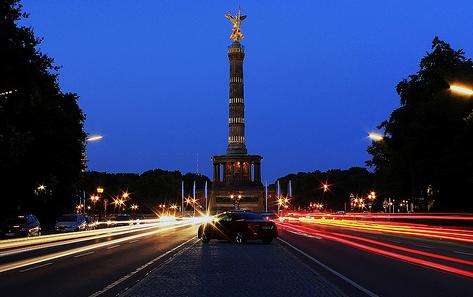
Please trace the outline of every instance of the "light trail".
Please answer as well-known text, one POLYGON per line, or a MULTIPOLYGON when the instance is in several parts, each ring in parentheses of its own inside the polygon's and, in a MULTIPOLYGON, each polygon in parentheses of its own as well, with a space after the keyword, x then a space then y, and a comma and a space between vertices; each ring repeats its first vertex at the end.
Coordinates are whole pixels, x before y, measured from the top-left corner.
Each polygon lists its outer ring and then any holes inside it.
POLYGON ((80 253, 84 253, 92 250, 104 247, 113 246, 125 242, 139 239, 144 238, 148 236, 152 236, 163 232, 173 230, 180 227, 187 226, 192 226, 201 222, 198 220, 188 220, 187 222, 169 223, 174 225, 168 227, 133 235, 128 236, 108 241, 70 249, 65 251, 55 252, 50 254, 39 256, 10 263, 0 265, 0 273, 3 272, 23 267, 40 263, 54 260, 60 258, 80 253))
MULTIPOLYGON (((143 224, 137 224, 136 225, 137 221, 123 221, 119 222, 115 221, 103 221, 99 222, 96 222, 92 225, 97 226, 111 226, 116 225, 119 223, 123 224, 127 224, 128 226, 109 227, 105 229, 97 229, 81 231, 71 232, 58 233, 46 235, 42 235, 38 237, 28 237, 16 238, 0 240, 0 249, 5 247, 9 247, 8 244, 23 242, 34 243, 37 241, 43 241, 49 239, 57 239, 61 240, 65 237, 80 237, 86 234, 91 234, 97 232, 105 232, 109 230, 127 229, 127 228, 143 226, 143 224)), ((154 223, 159 221, 156 219, 152 219, 148 220, 143 220, 142 223, 154 223)))
MULTIPOLYGON (((308 233, 311 235, 319 236, 339 243, 372 253, 381 255, 414 264, 436 269, 464 276, 469 278, 473 278, 473 272, 468 270, 461 269, 427 260, 386 250, 353 241, 343 238, 339 234, 322 231, 316 231, 310 228, 297 225, 281 223, 276 223, 280 226, 297 232, 308 233)), ((416 254, 425 253, 421 251, 416 251, 416 254)), ((435 258, 444 257, 441 255, 436 255, 435 258)), ((427 257, 427 253, 422 255, 427 257)), ((361 238, 356 237, 358 241, 361 238)), ((373 241, 378 244, 379 242, 373 241)), ((453 261, 457 263, 459 261, 453 261)), ((446 260, 445 258, 441 260, 446 260)))
MULTIPOLYGON (((394 234, 398 234, 414 236, 418 236, 430 238, 443 239, 473 243, 473 235, 471 230, 465 229, 466 230, 456 229, 460 231, 449 231, 439 230, 439 227, 430 227, 418 226, 414 224, 401 224, 374 222, 370 222, 346 220, 313 219, 301 217, 297 219, 299 222, 328 226, 339 227, 352 230, 375 231, 394 234)), ((280 219, 284 221, 284 218, 280 219)))
POLYGON ((40 236, 34 241, 8 243, 0 246, 0 257, 41 249, 76 243, 93 240, 114 236, 124 235, 150 229, 152 228, 168 226, 171 223, 167 222, 166 223, 142 225, 138 227, 134 226, 133 227, 125 226, 125 228, 120 227, 116 228, 95 230, 69 233, 65 234, 56 234, 60 236, 42 239, 40 236))
POLYGON ((408 214, 404 213, 392 214, 380 213, 348 213, 344 214, 324 213, 309 213, 295 212, 291 214, 297 217, 303 216, 320 217, 325 217, 345 219, 368 219, 372 220, 377 219, 397 219, 420 220, 440 220, 463 221, 469 221, 473 222, 473 214, 462 214, 440 213, 419 214, 419 213, 408 214))
MULTIPOLYGON (((386 243, 379 241, 358 236, 355 236, 342 233, 333 232, 321 231, 322 234, 330 234, 351 239, 365 242, 381 246, 406 252, 420 255, 447 261, 454 262, 461 264, 473 266, 473 261, 466 260, 442 255, 404 247, 399 245, 392 244, 386 243)), ((298 226, 302 229, 313 233, 314 229, 308 227, 298 226)))

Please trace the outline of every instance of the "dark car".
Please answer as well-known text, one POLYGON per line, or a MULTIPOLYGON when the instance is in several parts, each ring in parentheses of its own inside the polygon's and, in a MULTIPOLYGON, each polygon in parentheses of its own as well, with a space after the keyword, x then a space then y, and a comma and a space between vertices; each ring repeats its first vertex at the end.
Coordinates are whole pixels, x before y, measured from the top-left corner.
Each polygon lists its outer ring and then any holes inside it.
POLYGON ((2 237, 6 238, 21 237, 37 236, 41 235, 41 228, 39 220, 34 215, 30 214, 20 215, 6 220, 2 228, 2 237))
POLYGON ((88 227, 87 220, 85 216, 80 214, 67 214, 60 216, 56 221, 55 227, 55 231, 60 232, 61 232, 84 231, 88 229, 88 227))
POLYGON ((275 223, 267 220, 257 213, 245 211, 246 212, 225 212, 217 216, 210 222, 205 223, 200 226, 198 232, 198 237, 201 238, 204 243, 208 243, 212 239, 217 239, 230 240, 239 244, 244 243, 248 240, 261 240, 268 245, 273 239, 277 237, 277 229, 275 223))
POLYGON ((115 226, 123 226, 132 225, 133 223, 131 216, 127 214, 118 214, 115 218, 115 226))

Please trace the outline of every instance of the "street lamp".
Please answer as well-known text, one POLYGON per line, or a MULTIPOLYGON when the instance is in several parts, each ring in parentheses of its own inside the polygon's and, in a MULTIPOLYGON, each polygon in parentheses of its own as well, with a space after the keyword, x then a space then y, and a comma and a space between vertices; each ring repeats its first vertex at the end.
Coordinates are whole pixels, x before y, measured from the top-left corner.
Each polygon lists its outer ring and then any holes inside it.
POLYGON ((101 187, 99 187, 96 189, 97 193, 102 194, 104 191, 105 190, 101 187))
POLYGON ((95 205, 96 201, 97 203, 100 197, 97 195, 92 195, 91 194, 90 199, 95 205))
POLYGON ((94 135, 89 135, 86 139, 87 142, 95 142, 100 141, 104 138, 102 137, 104 136, 96 134, 94 135))
POLYGON ((327 192, 329 189, 329 185, 326 183, 324 183, 322 187, 324 192, 327 192))
POLYGON ((465 96, 473 96, 473 89, 463 86, 456 84, 451 84, 449 90, 453 93, 454 93, 465 96))
POLYGON ((379 142, 383 140, 384 139, 383 135, 377 132, 372 131, 368 133, 368 139, 369 137, 372 141, 376 142, 379 142))
POLYGON ((172 204, 169 208, 173 210, 174 212, 174 216, 176 213, 177 208, 178 208, 176 204, 172 204))

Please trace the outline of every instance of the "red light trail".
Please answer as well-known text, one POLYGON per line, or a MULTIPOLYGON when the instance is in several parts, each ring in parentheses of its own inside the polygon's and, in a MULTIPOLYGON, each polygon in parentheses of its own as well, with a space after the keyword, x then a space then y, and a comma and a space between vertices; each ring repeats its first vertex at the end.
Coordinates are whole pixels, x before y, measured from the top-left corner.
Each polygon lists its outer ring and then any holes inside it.
POLYGON ((283 229, 291 230, 299 233, 303 233, 308 235, 321 237, 325 239, 334 241, 342 244, 348 246, 372 253, 381 255, 406 262, 440 270, 464 276, 469 278, 473 278, 473 273, 471 270, 467 270, 439 263, 432 261, 436 259, 457 264, 465 265, 469 267, 473 266, 473 261, 456 258, 397 245, 366 238, 360 236, 356 236, 323 230, 315 230, 312 228, 291 223, 278 223, 278 226, 283 229), (415 257, 415 255, 430 258, 429 260, 415 257), (404 254, 398 253, 403 252, 404 254))

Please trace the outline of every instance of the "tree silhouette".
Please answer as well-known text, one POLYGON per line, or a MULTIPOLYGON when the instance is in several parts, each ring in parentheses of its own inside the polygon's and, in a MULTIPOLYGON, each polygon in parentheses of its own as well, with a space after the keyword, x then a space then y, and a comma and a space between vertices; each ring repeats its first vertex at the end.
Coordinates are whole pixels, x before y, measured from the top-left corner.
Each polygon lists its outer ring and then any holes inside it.
POLYGON ((392 112, 389 118, 378 127, 386 133, 383 141, 373 143, 367 150, 373 157, 367 164, 374 167, 379 181, 385 193, 402 199, 411 198, 420 206, 430 204, 438 209, 463 211, 472 210, 473 182, 473 97, 462 97, 449 91, 450 84, 457 83, 473 86, 473 62, 464 56, 463 50, 455 50, 447 43, 435 37, 432 44, 432 51, 427 53, 421 60, 418 72, 401 81, 396 88, 400 98, 401 106, 392 112))
POLYGON ((0 78, 0 144, 0 167, 3 177, 0 181, 2 203, 1 214, 29 211, 39 212, 42 217, 48 217, 60 211, 71 202, 73 196, 76 192, 76 185, 84 166, 84 148, 85 134, 83 130, 84 116, 77 103, 78 96, 74 93, 63 93, 60 89, 58 81, 58 67, 52 59, 37 49, 42 40, 34 36, 32 28, 18 25, 21 20, 29 16, 22 11, 22 6, 19 0, 6 0, 0 2, 0 78), (46 187, 38 189, 40 184, 46 187))

